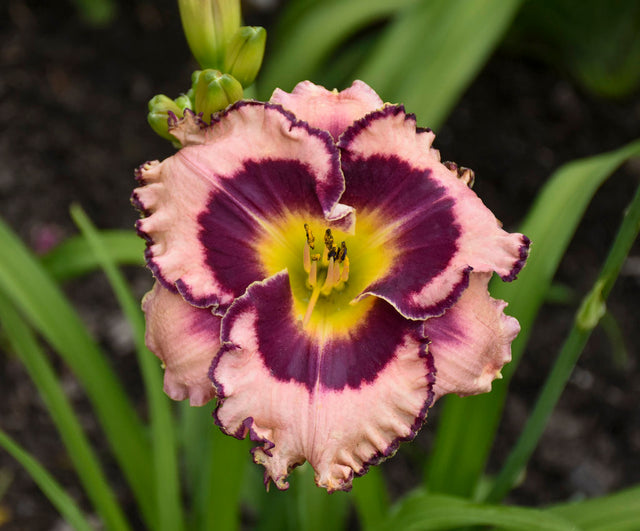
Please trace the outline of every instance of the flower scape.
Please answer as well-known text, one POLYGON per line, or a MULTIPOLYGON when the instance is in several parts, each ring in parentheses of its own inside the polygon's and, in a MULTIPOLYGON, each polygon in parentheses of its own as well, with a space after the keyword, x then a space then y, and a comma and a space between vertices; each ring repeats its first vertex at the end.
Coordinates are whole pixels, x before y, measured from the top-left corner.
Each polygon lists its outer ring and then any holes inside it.
POLYGON ((254 461, 265 466, 265 482, 286 490, 289 471, 308 460, 313 468, 317 485, 330 491, 351 489, 352 479, 396 452, 400 442, 414 438, 435 400, 448 393, 467 395, 487 392, 510 357, 511 343, 519 331, 519 322, 503 313, 506 303, 491 298, 486 287, 494 271, 505 281, 513 281, 527 259, 529 244, 527 236, 507 233, 471 189, 473 173, 452 163, 441 163, 431 130, 417 127, 415 118, 400 105, 386 104, 362 81, 339 93, 304 81, 289 94, 277 89, 269 102, 240 101, 214 116, 210 126, 188 110, 183 119, 170 119, 170 132, 183 146, 174 156, 142 165, 136 174, 139 185, 131 199, 142 214, 136 228, 147 243, 146 260, 157 281, 142 303, 147 322, 147 345, 165 364, 164 390, 171 398, 199 406, 217 398, 214 420, 226 434, 255 441, 254 461))

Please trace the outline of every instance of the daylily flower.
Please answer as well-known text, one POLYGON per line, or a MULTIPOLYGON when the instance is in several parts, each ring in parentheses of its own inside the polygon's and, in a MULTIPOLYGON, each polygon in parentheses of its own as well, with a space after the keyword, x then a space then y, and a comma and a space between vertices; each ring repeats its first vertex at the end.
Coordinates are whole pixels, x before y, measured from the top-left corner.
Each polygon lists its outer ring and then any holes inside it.
POLYGON ((530 240, 520 234, 508 234, 469 186, 473 174, 452 164, 441 164, 432 130, 417 128, 415 118, 398 105, 384 104, 372 89, 360 81, 340 93, 304 81, 289 94, 276 89, 269 103, 241 100, 216 117, 210 127, 188 112, 169 129, 184 147, 168 160, 144 164, 136 174, 140 184, 132 198, 143 215, 137 230, 147 241, 146 261, 158 282, 145 299, 148 346, 166 363, 165 390, 172 397, 200 405, 217 396, 215 420, 225 433, 258 442, 253 459, 265 467, 265 481, 285 490, 290 470, 308 460, 315 470, 317 484, 330 490, 349 490, 353 478, 394 453, 400 442, 414 438, 433 402, 446 393, 466 395, 488 391, 510 356, 510 344, 520 329, 516 320, 502 313, 506 303, 490 298, 486 287, 493 272, 510 282, 526 262, 530 240))

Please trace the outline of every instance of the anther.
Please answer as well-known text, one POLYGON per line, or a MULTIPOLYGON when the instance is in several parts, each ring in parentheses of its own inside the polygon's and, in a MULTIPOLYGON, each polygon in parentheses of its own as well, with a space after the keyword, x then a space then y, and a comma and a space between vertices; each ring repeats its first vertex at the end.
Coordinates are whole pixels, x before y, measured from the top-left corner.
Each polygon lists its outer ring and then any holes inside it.
POLYGON ((339 262, 343 262, 347 255, 347 250, 345 241, 342 241, 341 244, 340 248, 337 252, 337 258, 339 262))
POLYGON ((315 239, 311 230, 308 224, 306 222, 304 225, 306 236, 307 243, 311 249, 314 249, 315 239))
POLYGON ((333 242, 334 244, 333 236, 331 230, 332 229, 327 228, 325 232, 324 241, 326 248, 331 249, 333 248, 333 242))

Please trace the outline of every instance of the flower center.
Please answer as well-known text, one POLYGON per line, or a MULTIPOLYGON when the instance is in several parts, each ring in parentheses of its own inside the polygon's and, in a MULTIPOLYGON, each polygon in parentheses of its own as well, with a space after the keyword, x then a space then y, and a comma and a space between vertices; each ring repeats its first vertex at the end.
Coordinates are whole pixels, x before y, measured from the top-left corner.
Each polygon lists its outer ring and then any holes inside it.
POLYGON ((300 213, 290 213, 270 223, 264 224, 262 235, 255 245, 266 277, 286 269, 289 275, 295 318, 308 334, 327 339, 350 335, 364 320, 365 315, 375 302, 373 297, 358 298, 365 288, 388 271, 393 265, 396 254, 385 229, 386 225, 378 216, 364 212, 358 217, 356 234, 347 233, 334 226, 329 227, 325 219, 300 213))
POLYGON ((342 290, 349 278, 349 260, 345 241, 341 242, 340 247, 335 246, 333 235, 330 228, 325 229, 323 254, 311 252, 315 250, 315 238, 309 226, 306 222, 304 226, 306 237, 303 253, 303 263, 304 271, 308 274, 307 285, 312 291, 303 321, 303 328, 307 326, 320 295, 328 296, 334 289, 338 291, 342 290))

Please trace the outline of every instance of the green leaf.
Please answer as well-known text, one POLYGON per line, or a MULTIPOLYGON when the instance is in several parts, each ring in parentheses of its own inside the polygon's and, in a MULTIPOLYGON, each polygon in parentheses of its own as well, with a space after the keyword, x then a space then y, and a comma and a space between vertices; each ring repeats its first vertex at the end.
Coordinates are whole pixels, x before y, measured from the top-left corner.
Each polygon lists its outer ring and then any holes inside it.
POLYGON ((605 313, 606 300, 611 291, 626 258, 640 230, 640 186, 626 212, 622 223, 599 276, 590 292, 586 295, 575 317, 574 325, 555 362, 533 410, 526 423, 522 433, 495 481, 487 500, 494 502, 501 500, 508 492, 533 452, 541 436, 552 411, 560 396, 591 333, 605 313))
POLYGON ((619 370, 624 370, 628 365, 630 358, 629 353, 625 344, 625 340, 621 329, 615 317, 608 310, 602 317, 599 324, 607 336, 610 343, 610 350, 614 363, 619 370))
POLYGON ((509 301, 507 313, 519 319, 522 329, 512 346, 513 361, 503 369, 503 380, 494 381, 492 393, 463 399, 455 396, 447 397, 439 423, 434 450, 430 457, 426 480, 430 491, 467 496, 472 494, 483 471, 501 415, 509 382, 523 352, 535 318, 560 261, 585 210, 599 186, 624 162, 633 156, 640 156, 640 141, 636 141, 617 150, 566 164, 553 175, 538 195, 521 229, 533 242, 528 263, 514 283, 493 282, 491 286, 492 296, 509 301))
POLYGON ((586 296, 576 314, 573 327, 558 356, 520 436, 493 485, 486 499, 491 502, 498 502, 508 493, 533 452, 543 432, 549 418, 592 332, 604 314, 606 300, 618 276, 624 262, 640 230, 640 186, 635 195, 627 211, 599 276, 590 292, 586 296))
POLYGON ((483 505, 462 499, 441 495, 434 495, 419 491, 406 497, 392 511, 392 515, 378 527, 378 531, 428 531, 458 528, 463 526, 488 525, 521 531, 577 531, 577 527, 563 518, 545 511, 535 509, 507 506, 499 506, 483 505))
POLYGON ((448 114, 504 35, 521 4, 520 0, 422 0, 399 12, 382 36, 371 54, 354 76, 370 84, 381 96, 384 101, 401 102, 411 112, 416 114, 420 123, 435 129, 439 128, 448 114))
POLYGON ((380 467, 371 467, 367 473, 362 477, 354 480, 352 494, 361 526, 364 531, 373 530, 385 517, 389 510, 389 498, 384 478, 380 467))
POLYGON ((156 518, 155 507, 149 493, 153 492, 152 462, 149 442, 142 424, 125 393, 121 384, 105 357, 68 301, 37 260, 25 247, 4 222, 0 220, 0 246, 3 250, 0 262, 0 290, 4 292, 30 323, 60 355, 73 371, 84 388, 118 462, 132 488, 146 520, 152 528, 156 518))
MULTIPOLYGON (((41 258, 42 263, 52 277, 60 282, 83 275, 93 271, 100 267, 94 254, 91 250, 85 238, 81 236, 75 236, 65 240, 41 258)), ((116 263, 123 265, 144 266, 144 241, 132 231, 118 230, 106 230, 100 232, 102 241, 112 260, 116 263)))
POLYGON ((114 495, 105 478, 99 463, 61 386, 53 369, 28 326, 14 309, 4 295, 0 294, 0 321, 13 349, 24 365, 37 388, 50 414, 67 449, 68 454, 81 481, 83 486, 95 508, 107 526, 114 529, 129 529, 125 517, 117 503, 114 495))
POLYGON ((283 28, 273 36, 276 44, 268 56, 259 78, 260 95, 261 99, 268 99, 274 88, 278 87, 290 91, 297 82, 313 78, 316 71, 333 50, 359 30, 374 22, 381 20, 409 5, 413 4, 418 0, 397 0, 393 2, 386 0, 329 0, 322 2, 318 2, 302 11, 304 16, 297 17, 295 23, 289 23, 287 28, 283 28))
POLYGON ((180 483, 176 450, 175 432, 170 403, 162 388, 163 375, 156 357, 146 348, 144 339, 145 325, 139 302, 133 296, 124 278, 112 259, 98 232, 79 205, 72 205, 71 210, 72 218, 86 239, 98 262, 104 271, 123 311, 133 330, 138 360, 144 383, 147 401, 150 407, 150 417, 153 449, 154 473, 154 482, 157 506, 158 523, 156 529, 170 531, 178 531, 184 528, 184 518, 180 495, 180 483))
POLYGON ((187 474, 193 502, 189 529, 234 531, 240 528, 240 519, 241 511, 240 496, 247 466, 252 461, 246 441, 239 441, 232 437, 226 435, 212 422, 211 407, 207 406, 201 408, 191 407, 185 402, 182 406, 182 422, 181 429, 187 474))
POLYGON ((546 511, 561 517, 573 523, 585 531, 637 531, 640 527, 640 485, 611 495, 588 500, 558 505, 550 508, 546 511))
POLYGON ((291 480, 291 489, 295 493, 298 522, 297 528, 301 531, 319 531, 332 530, 339 531, 345 528, 345 519, 348 506, 348 493, 340 492, 329 494, 323 489, 316 487, 313 468, 306 463, 294 470, 291 480))
POLYGON ((28 472, 55 508, 76 531, 92 531, 93 527, 89 523, 75 502, 64 490, 59 484, 31 455, 22 448, 0 428, 0 445, 20 463, 28 472))
POLYGON ((584 0, 578 5, 572 0, 555 0, 551 2, 528 2, 515 22, 509 44, 516 47, 519 52, 528 52, 568 72, 588 90, 601 97, 619 98, 632 96, 640 84, 640 4, 635 0, 618 0, 614 9, 599 0, 584 0))

